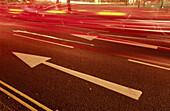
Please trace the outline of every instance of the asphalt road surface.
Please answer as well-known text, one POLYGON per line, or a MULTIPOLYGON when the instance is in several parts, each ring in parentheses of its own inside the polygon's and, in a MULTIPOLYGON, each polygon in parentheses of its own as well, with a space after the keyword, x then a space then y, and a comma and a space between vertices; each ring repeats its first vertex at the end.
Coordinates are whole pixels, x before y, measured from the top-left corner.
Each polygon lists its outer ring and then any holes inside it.
POLYGON ((120 41, 121 40, 116 38, 110 40, 100 37, 100 39, 95 38, 83 39, 88 36, 81 36, 81 33, 88 33, 87 29, 81 29, 74 27, 67 26, 64 28, 59 25, 50 29, 48 23, 37 23, 39 26, 34 26, 35 22, 26 21, 14 20, 11 21, 5 18, 1 18, 2 21, 9 21, 7 22, 1 22, 0 27, 0 102, 1 110, 20 110, 24 111, 29 110, 79 111, 157 111, 169 111, 169 106, 170 56, 169 45, 167 41, 163 42, 148 44, 141 42, 136 43, 135 41, 129 43, 128 39, 120 41), (78 32, 73 34, 74 31, 78 32), (162 49, 166 47, 166 50, 162 49))

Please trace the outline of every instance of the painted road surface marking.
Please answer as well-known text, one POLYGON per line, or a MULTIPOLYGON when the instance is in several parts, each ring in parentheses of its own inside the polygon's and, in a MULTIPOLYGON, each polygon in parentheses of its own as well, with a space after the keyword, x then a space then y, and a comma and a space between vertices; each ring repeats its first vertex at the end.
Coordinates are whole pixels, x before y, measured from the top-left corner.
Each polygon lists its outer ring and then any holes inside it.
POLYGON ((46 61, 50 59, 49 57, 45 57, 34 55, 22 53, 15 52, 11 52, 23 61, 32 68, 42 63, 48 66, 52 67, 61 71, 67 73, 71 75, 82 79, 93 83, 95 84, 111 90, 126 96, 136 100, 139 100, 140 95, 141 97, 142 92, 138 90, 127 87, 111 82, 92 76, 88 75, 87 74, 72 70, 61 66, 57 65, 47 62, 46 61), (36 60, 36 62, 31 62, 35 60, 36 60), (38 58, 39 56, 39 60, 38 58))
POLYGON ((147 44, 134 42, 122 40, 120 39, 116 39, 105 37, 101 37, 89 35, 74 34, 71 35, 76 36, 87 40, 91 40, 90 41, 95 39, 105 41, 111 42, 124 44, 129 45, 141 47, 154 49, 158 49, 158 46, 147 44))
MULTIPOLYGON (((43 109, 47 111, 52 111, 52 110, 42 104, 30 97, 18 90, 4 82, 0 80, 0 84, 1 84, 13 91, 23 97, 35 104, 43 109)), ((45 60, 46 60, 46 59, 45 58, 45 60)), ((34 111, 34 110, 33 109, 33 111, 34 111)))
POLYGON ((18 102, 32 111, 38 111, 38 110, 28 104, 17 97, 4 89, 0 87, 0 91, 1 91, 12 98, 18 102))
POLYGON ((61 46, 69 48, 75 48, 72 46, 67 45, 54 42, 40 39, 35 38, 31 37, 18 34, 12 34, 19 37, 26 38, 34 40, 48 43, 61 46))
POLYGON ((86 35, 76 34, 71 34, 71 35, 81 38, 88 40, 90 40, 90 41, 97 38, 97 36, 86 35))
POLYGON ((135 60, 129 59, 128 60, 128 61, 141 64, 149 66, 158 68, 166 70, 170 70, 170 68, 165 67, 161 66, 148 63, 135 60))
POLYGON ((92 46, 93 46, 95 45, 87 43, 76 41, 65 39, 59 38, 52 36, 42 34, 31 32, 19 30, 13 30, 13 32, 18 32, 30 34, 44 37, 53 39, 65 41, 70 42, 82 44, 92 46))

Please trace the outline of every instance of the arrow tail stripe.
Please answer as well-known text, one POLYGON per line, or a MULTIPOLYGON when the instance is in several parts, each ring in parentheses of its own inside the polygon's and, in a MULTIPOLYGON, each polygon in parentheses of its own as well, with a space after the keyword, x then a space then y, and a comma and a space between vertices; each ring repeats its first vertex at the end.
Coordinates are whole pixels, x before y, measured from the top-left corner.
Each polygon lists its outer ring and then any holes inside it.
POLYGON ((93 83, 106 88, 121 94, 127 96, 136 100, 138 100, 142 93, 141 91, 127 87, 114 83, 108 81, 92 76, 76 71, 60 66, 47 62, 42 63, 48 66, 52 67, 61 71, 65 72, 69 74, 85 80, 93 83))

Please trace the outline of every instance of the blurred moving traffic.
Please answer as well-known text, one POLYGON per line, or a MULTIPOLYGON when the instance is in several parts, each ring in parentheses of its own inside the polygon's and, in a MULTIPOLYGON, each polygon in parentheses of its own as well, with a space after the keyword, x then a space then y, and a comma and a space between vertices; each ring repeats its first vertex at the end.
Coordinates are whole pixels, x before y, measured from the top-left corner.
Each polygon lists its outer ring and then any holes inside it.
MULTIPOLYGON (((168 7, 168 0, 150 1, 143 0, 133 1, 119 1, 115 3, 114 1, 101 1, 97 0, 93 2, 89 1, 63 1, 66 3, 61 3, 62 1, 45 2, 31 1, 1 1, 0 6, 0 49, 2 49, 0 56, 2 58, 1 67, 2 65, 0 78, 5 81, 26 92, 33 97, 55 110, 56 106, 60 110, 82 110, 84 107, 84 110, 108 110, 108 111, 125 109, 130 110, 155 110, 155 108, 159 110, 167 110, 167 95, 169 92, 168 87, 170 64, 170 10, 168 7), (81 86, 81 84, 87 85, 88 84, 78 80, 76 88, 72 83, 74 79, 67 80, 67 85, 63 84, 69 77, 63 77, 61 78, 49 76, 46 78, 46 73, 55 74, 56 70, 44 68, 44 72, 39 70, 35 71, 24 66, 22 62, 18 62, 14 54, 23 55, 17 52, 22 52, 27 53, 43 55, 48 57, 53 56, 52 62, 57 63, 70 69, 84 72, 121 84, 128 84, 129 87, 134 87, 142 92, 142 96, 137 98, 135 102, 135 107, 132 101, 121 96, 114 96, 115 100, 121 100, 117 103, 116 101, 112 101, 111 97, 112 93, 110 91, 109 93, 102 89, 99 89, 103 95, 98 94, 102 99, 98 98, 96 92, 91 93, 87 93, 87 96, 84 96, 84 90, 81 86), (37 75, 41 75, 39 82, 34 78, 35 72, 37 75), (21 68, 25 74, 16 76, 14 76, 20 73, 20 69, 21 68), (56 81, 59 81, 59 89, 55 88, 56 81), (76 89, 68 87, 71 83, 76 89), (97 103, 104 106, 99 108, 97 103), (41 83, 41 81, 48 81, 49 85, 45 82, 41 83), (61 94, 66 94, 69 96, 61 96, 61 94), (92 97, 95 102, 90 102, 92 97), (36 83, 36 85, 30 85, 30 83, 36 83), (72 98, 65 102, 66 98, 72 98), (56 102, 56 98, 59 98, 58 103, 56 102), (107 97, 102 96, 108 93, 107 97), (21 66, 18 68, 13 68, 17 66, 21 66), (26 86, 20 83, 24 82, 26 86), (68 88, 67 92, 64 88, 68 88), (82 100, 87 100, 87 102, 82 100)), ((5 102, 6 106, 11 106, 12 103, 5 102)), ((89 84, 89 91, 93 90, 89 84)), ((13 102, 14 106, 21 107, 13 102)), ((57 74, 61 74, 61 72, 57 72, 57 74)), ((2 97, 2 100, 7 100, 2 97)))

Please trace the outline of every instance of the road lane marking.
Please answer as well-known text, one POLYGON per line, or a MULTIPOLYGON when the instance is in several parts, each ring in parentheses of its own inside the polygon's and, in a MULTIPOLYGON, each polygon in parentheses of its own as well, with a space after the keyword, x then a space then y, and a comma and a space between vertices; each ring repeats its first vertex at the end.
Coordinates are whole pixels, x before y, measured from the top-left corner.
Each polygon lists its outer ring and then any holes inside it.
POLYGON ((27 31, 17 30, 13 30, 13 32, 19 32, 29 34, 40 36, 52 39, 60 40, 70 42, 82 44, 91 46, 95 46, 92 44, 86 43, 72 40, 65 39, 59 38, 52 36, 41 34, 27 31))
POLYGON ((124 86, 111 82, 105 80, 92 76, 89 75, 84 73, 72 70, 58 65, 47 62, 50 58, 49 57, 45 57, 34 55, 22 53, 15 52, 11 52, 23 61, 29 66, 32 68, 42 63, 50 67, 52 67, 56 69, 71 75, 82 79, 93 83, 95 84, 103 87, 116 92, 131 98, 137 100, 139 100, 140 95, 141 97, 142 92, 138 90, 134 89, 124 86), (35 60, 36 60, 36 62, 31 62, 35 60))
POLYGON ((38 111, 38 110, 28 104, 17 97, 4 89, 1 87, 0 86, 0 91, 1 91, 15 100, 24 106, 32 111, 38 111))
POLYGON ((26 38, 34 40, 48 43, 61 46, 69 48, 73 48, 75 47, 71 46, 59 43, 45 40, 43 40, 31 37, 18 34, 12 34, 19 37, 26 38))
POLYGON ((141 64, 149 66, 158 68, 166 70, 169 70, 170 72, 170 68, 165 67, 153 64, 148 63, 135 60, 131 59, 128 59, 128 61, 141 64))
POLYGON ((90 41, 97 38, 97 36, 86 35, 76 34, 71 34, 71 35, 81 38, 88 40, 90 40, 90 41))
POLYGON ((124 44, 128 45, 141 47, 153 49, 157 49, 158 47, 158 46, 147 44, 134 42, 122 40, 120 39, 115 39, 115 40, 111 38, 105 38, 101 37, 97 39, 102 40, 113 42, 116 43, 124 44))
POLYGON ((1 84, 13 91, 23 97, 35 104, 40 107, 44 109, 44 110, 51 111, 52 111, 52 110, 42 104, 30 97, 18 90, 4 82, 0 80, 0 84, 1 84))
POLYGON ((117 43, 129 45, 141 47, 153 49, 158 49, 158 46, 147 44, 143 43, 139 43, 135 42, 127 41, 119 39, 115 39, 106 37, 100 37, 91 35, 87 35, 75 34, 71 34, 74 36, 79 37, 84 39, 89 40, 91 41, 95 39, 105 41, 117 43))

